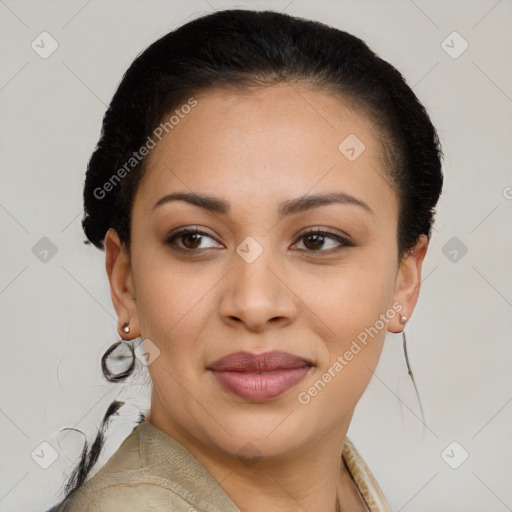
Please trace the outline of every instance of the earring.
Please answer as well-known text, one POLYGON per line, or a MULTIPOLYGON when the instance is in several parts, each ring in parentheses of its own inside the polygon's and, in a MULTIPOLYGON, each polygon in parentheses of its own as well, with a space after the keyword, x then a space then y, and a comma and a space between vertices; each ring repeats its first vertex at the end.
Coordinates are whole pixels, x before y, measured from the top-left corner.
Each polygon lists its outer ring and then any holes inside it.
MULTIPOLYGON (((403 348, 407 366, 409 375, 412 377, 412 372, 409 363, 407 352, 406 342, 405 331, 405 327, 402 331, 403 348)), ((400 323, 404 325, 407 321, 407 317, 403 316, 400 317, 400 323)))
MULTIPOLYGON (((101 363, 102 371, 106 379, 111 382, 118 382, 123 380, 131 374, 135 365, 135 354, 133 344, 122 338, 121 340, 112 344, 103 355, 101 359, 101 363)), ((122 327, 123 333, 129 333, 130 329, 129 322, 125 322, 122 327)))
MULTIPOLYGON (((405 328, 402 331, 403 349, 406 362, 407 368, 415 390, 419 402, 421 414, 424 422, 424 415, 421 401, 414 377, 409 361, 407 350, 405 328)), ((400 319, 400 323, 405 324, 407 321, 407 317, 401 315, 400 319)))

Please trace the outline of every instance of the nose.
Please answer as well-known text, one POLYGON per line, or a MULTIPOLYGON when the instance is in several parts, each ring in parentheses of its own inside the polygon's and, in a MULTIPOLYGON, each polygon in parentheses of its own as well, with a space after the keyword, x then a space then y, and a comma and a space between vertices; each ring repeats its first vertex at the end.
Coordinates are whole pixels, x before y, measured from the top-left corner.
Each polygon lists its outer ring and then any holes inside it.
POLYGON ((224 283, 224 289, 219 311, 223 322, 231 326, 238 324, 251 331, 263 331, 276 326, 283 327, 292 323, 297 318, 297 300, 283 271, 277 261, 271 256, 269 251, 265 251, 254 261, 249 263, 236 254, 233 255, 234 267, 228 274, 224 283))

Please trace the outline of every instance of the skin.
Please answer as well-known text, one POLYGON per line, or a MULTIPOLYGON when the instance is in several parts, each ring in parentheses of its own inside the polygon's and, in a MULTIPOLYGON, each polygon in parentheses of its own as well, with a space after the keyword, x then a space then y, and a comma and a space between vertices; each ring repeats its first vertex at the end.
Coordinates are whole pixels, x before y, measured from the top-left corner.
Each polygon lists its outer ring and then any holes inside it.
POLYGON ((386 332, 401 333, 400 315, 410 317, 417 302, 428 239, 422 235, 412 253, 399 262, 397 243, 398 200, 384 166, 378 133, 366 116, 350 109, 341 97, 304 85, 281 84, 247 91, 211 90, 195 96, 199 104, 150 152, 147 171, 133 202, 130 252, 111 228, 105 237, 106 267, 120 327, 129 320, 132 338, 141 335, 161 351, 149 367, 154 388, 148 421, 187 447, 207 468, 242 511, 334 511, 337 495, 343 510, 366 510, 340 456, 351 418, 379 360, 386 332), (223 390, 206 367, 220 357, 241 350, 256 352, 283 350, 315 362, 303 380, 282 395, 266 403, 249 403, 223 390), (356 337, 396 303, 403 307, 307 405, 299 403, 298 394, 313 385, 351 345, 356 337), (353 204, 331 203, 279 218, 278 206, 282 201, 336 191, 347 193, 366 203, 372 212, 353 204), (199 193, 222 198, 230 204, 229 213, 212 212, 180 200, 153 207, 160 198, 172 192, 199 193), (356 134, 367 148, 355 161, 349 161, 337 148, 349 134, 356 134), (235 250, 246 237, 253 237, 263 249, 262 255, 249 264, 235 250), (323 244, 301 235, 311 227, 347 237, 355 245, 343 247, 336 239, 324 238, 323 244), (166 237, 184 227, 196 227, 208 234, 198 241, 185 237, 166 244, 166 237), (247 453, 259 457, 250 464, 237 455, 247 453))

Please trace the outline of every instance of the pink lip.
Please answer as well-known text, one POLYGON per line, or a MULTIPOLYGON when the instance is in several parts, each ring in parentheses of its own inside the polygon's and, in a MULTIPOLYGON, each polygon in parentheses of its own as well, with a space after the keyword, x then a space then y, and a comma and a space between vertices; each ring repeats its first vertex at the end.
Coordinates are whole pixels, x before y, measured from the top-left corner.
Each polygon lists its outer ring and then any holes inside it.
POLYGON ((279 351, 272 351, 259 354, 253 354, 246 352, 239 352, 227 355, 213 363, 209 368, 215 376, 224 389, 246 400, 254 402, 263 402, 279 396, 299 382, 308 372, 312 365, 310 361, 288 353, 279 351))

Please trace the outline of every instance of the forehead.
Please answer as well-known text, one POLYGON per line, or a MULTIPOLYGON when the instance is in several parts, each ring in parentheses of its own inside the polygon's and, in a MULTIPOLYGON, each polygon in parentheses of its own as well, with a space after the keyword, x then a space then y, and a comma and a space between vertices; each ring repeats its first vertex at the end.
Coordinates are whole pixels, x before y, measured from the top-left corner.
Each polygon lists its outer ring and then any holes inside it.
POLYGON ((361 197, 390 219, 396 206, 392 184, 384 168, 379 134, 367 116, 352 109, 338 95, 302 85, 282 84, 243 90, 223 89, 208 90, 193 96, 198 104, 179 117, 148 156, 146 173, 137 195, 139 202, 148 203, 172 191, 199 192, 224 197, 235 204, 246 205, 252 201, 266 204, 315 192, 326 192, 336 189, 361 197))

